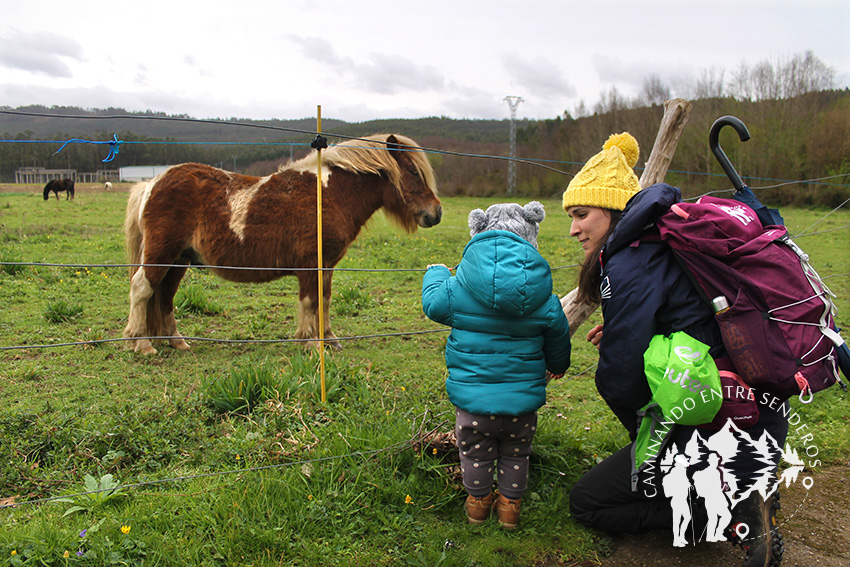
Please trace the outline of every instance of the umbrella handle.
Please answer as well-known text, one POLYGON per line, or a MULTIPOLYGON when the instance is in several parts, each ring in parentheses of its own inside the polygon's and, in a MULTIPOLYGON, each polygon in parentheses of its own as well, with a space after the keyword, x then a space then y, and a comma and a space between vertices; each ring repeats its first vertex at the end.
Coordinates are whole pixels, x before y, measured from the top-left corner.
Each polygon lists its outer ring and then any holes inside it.
POLYGON ((741 141, 744 142, 750 139, 749 131, 741 120, 733 116, 728 115, 719 118, 715 121, 710 130, 709 137, 709 144, 712 152, 720 164, 727 176, 733 183, 736 192, 740 190, 746 186, 741 178, 720 146, 718 139, 720 130, 725 126, 732 126, 738 134, 741 141))

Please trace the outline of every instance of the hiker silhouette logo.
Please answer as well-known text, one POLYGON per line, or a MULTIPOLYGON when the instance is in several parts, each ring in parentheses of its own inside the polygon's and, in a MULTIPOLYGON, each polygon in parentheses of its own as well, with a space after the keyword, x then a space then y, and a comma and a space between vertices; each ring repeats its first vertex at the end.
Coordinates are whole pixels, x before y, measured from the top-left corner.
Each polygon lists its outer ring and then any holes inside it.
MULTIPOLYGON (((665 453, 659 464, 662 476, 661 483, 665 497, 669 499, 673 516, 673 546, 681 547, 700 541, 716 542, 726 540, 724 533, 729 526, 735 513, 735 507, 756 492, 766 503, 782 482, 787 486, 796 481, 805 466, 803 459, 788 444, 783 451, 772 436, 765 432, 757 439, 753 439, 745 430, 740 430, 730 418, 722 428, 705 439, 695 430, 685 446, 684 452, 677 452, 675 445, 665 453), (706 512, 707 521, 704 527, 696 527, 693 521, 694 510, 698 507, 706 512), (779 477, 774 473, 775 465, 781 458, 788 465, 779 477)), ((742 540, 764 536, 744 523, 736 523, 735 534, 742 540)), ((814 482, 809 476, 801 482, 808 491, 814 482)))

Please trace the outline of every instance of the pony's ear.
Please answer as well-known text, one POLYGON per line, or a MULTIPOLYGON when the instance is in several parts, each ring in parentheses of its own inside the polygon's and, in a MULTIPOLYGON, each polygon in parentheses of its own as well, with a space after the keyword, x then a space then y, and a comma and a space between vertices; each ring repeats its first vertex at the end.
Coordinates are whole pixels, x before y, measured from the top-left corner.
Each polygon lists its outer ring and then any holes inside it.
POLYGON ((387 148, 390 152, 390 154, 396 161, 400 161, 404 155, 405 157, 407 152, 397 151, 392 151, 401 149, 400 143, 394 134, 390 134, 387 138, 386 142, 387 148))
POLYGON ((537 201, 531 201, 523 207, 523 216, 527 221, 540 224, 545 217, 545 211, 543 205, 537 201))

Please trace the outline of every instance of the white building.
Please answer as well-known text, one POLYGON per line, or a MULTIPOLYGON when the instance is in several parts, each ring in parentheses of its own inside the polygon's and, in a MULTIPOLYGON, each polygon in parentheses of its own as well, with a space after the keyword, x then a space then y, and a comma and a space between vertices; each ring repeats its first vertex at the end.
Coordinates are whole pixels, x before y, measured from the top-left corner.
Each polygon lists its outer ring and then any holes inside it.
POLYGON ((127 182, 133 182, 150 180, 151 179, 167 170, 171 166, 163 165, 159 165, 155 166, 137 166, 123 167, 119 168, 119 180, 127 182))

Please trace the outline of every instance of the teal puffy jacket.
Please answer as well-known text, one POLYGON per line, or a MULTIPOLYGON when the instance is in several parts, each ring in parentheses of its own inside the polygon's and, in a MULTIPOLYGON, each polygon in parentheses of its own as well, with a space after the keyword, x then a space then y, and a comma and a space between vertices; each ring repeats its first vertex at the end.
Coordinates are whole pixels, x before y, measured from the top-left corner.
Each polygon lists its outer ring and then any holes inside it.
POLYGON ((446 387, 451 403, 470 413, 490 415, 522 415, 536 410, 546 402, 546 370, 560 375, 569 367, 571 350, 568 323, 557 296, 552 293, 553 286, 549 264, 530 243, 510 231, 490 230, 476 235, 467 243, 455 277, 443 266, 433 266, 426 271, 423 280, 422 302, 425 314, 434 321, 452 327, 447 343, 445 356, 448 369, 446 387))

